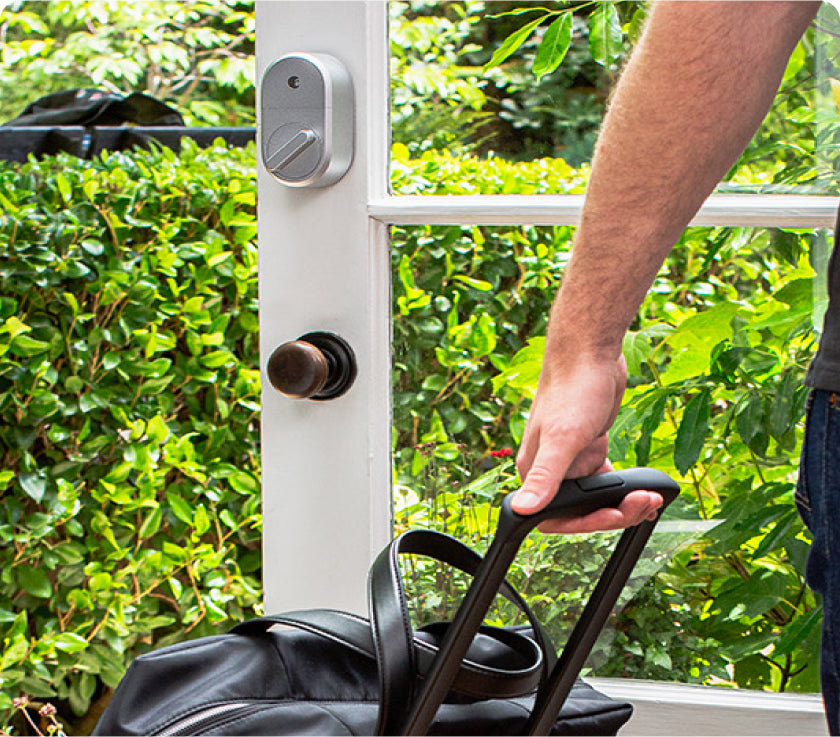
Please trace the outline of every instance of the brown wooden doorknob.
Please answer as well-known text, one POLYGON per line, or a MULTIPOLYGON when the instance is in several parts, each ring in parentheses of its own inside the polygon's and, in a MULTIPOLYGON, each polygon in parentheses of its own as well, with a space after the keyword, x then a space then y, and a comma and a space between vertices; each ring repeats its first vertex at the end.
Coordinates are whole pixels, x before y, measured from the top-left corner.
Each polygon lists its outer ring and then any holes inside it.
POLYGON ((326 382, 328 377, 328 362, 322 351, 310 343, 301 340, 297 340, 280 345, 270 357, 268 365, 268 374, 271 384, 283 394, 291 398, 309 398, 318 392, 326 382))
POLYGON ((273 387, 289 398, 322 400, 335 398, 346 392, 355 379, 356 373, 355 355, 349 345, 339 336, 325 332, 308 333, 293 341, 280 345, 270 356, 267 367, 268 378, 273 387))

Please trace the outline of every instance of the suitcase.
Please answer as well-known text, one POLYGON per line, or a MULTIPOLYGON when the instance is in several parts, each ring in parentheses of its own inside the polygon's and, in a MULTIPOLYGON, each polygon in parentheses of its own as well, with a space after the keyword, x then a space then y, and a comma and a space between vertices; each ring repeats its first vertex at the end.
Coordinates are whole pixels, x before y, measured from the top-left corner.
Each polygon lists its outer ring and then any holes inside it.
POLYGON ((646 521, 623 532, 559 658, 538 621, 504 577, 526 535, 544 520, 616 506, 633 489, 659 491, 668 505, 680 491, 676 482, 655 469, 637 468, 563 482, 552 504, 532 517, 514 513, 508 496, 502 503, 496 532, 484 558, 453 538, 432 531, 412 530, 396 538, 374 561, 368 579, 369 619, 334 610, 309 610, 259 618, 235 626, 229 633, 174 645, 137 657, 119 685, 93 733, 100 735, 468 734, 615 734, 631 716, 632 707, 601 694, 577 677, 657 521, 646 521), (429 555, 475 576, 453 620, 412 631, 397 561, 400 554, 429 555), (492 628, 482 622, 497 592, 515 603, 528 616, 529 626, 492 628))

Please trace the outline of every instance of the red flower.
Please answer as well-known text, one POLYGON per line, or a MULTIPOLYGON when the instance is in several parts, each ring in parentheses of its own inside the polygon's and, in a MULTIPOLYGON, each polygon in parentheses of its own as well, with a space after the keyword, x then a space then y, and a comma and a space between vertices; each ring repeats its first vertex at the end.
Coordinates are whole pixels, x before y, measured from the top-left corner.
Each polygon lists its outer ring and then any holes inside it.
POLYGON ((502 458, 509 457, 513 455, 513 450, 509 448, 504 448, 497 450, 491 450, 490 455, 495 458, 502 458))

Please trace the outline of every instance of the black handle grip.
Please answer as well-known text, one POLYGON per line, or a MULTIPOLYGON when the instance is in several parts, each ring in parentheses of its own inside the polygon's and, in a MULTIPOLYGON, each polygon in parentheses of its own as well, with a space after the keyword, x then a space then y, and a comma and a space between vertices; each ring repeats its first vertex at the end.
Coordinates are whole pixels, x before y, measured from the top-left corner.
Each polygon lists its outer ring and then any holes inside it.
POLYGON ((521 540, 534 527, 550 519, 581 516, 600 509, 617 507, 626 496, 633 491, 645 490, 659 493, 663 498, 663 510, 679 495, 679 485, 666 474, 653 468, 640 467, 614 471, 577 479, 564 480, 553 500, 541 511, 531 515, 523 515, 514 511, 511 506, 513 495, 509 495, 503 500, 496 537, 503 539, 509 537, 521 540))

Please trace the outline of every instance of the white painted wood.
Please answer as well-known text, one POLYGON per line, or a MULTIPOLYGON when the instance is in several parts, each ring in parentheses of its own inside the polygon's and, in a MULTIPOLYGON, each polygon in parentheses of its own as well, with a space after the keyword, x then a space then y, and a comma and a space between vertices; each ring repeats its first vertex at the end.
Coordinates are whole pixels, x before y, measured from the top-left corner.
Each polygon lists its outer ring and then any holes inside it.
POLYGON ((589 685, 618 700, 628 701, 634 705, 634 714, 628 725, 621 730, 622 737, 637 735, 810 735, 828 735, 821 698, 818 694, 803 694, 771 693, 738 689, 626 679, 600 678, 586 678, 589 685))
MULTIPOLYGON (((584 199, 584 195, 496 195, 432 196, 412 195, 408 196, 388 196, 372 201, 369 206, 370 216, 385 223, 397 225, 448 224, 514 225, 519 224, 548 225, 576 225, 579 221, 584 199)), ((839 198, 813 195, 720 195, 711 195, 690 224, 696 226, 786 227, 794 228, 831 228, 834 224, 839 198)))
POLYGON ((258 190, 262 393, 263 534, 265 605, 268 612, 298 608, 326 606, 365 612, 365 577, 372 558, 390 539, 390 267, 386 227, 369 220, 366 203, 387 193, 388 129, 388 73, 387 6, 381 1, 257 2, 256 58, 258 84, 267 66, 283 54, 294 52, 327 53, 342 61, 353 77, 356 103, 356 138, 354 163, 342 181, 323 189, 285 187, 270 176, 258 156, 258 190), (328 330, 343 336, 355 350, 359 365, 357 381, 347 394, 333 401, 288 400, 271 387, 264 370, 275 347, 312 330, 328 330))

